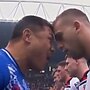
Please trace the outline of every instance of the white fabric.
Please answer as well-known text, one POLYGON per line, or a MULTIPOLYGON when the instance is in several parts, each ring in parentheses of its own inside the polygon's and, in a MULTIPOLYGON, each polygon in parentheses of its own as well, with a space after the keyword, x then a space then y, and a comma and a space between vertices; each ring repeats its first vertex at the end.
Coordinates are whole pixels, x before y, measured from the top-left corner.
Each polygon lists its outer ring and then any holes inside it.
POLYGON ((71 79, 70 82, 70 87, 67 87, 63 90, 77 90, 76 86, 79 82, 79 79, 75 77, 71 79))
POLYGON ((87 75, 87 79, 86 86, 85 90, 90 90, 90 70, 87 75))

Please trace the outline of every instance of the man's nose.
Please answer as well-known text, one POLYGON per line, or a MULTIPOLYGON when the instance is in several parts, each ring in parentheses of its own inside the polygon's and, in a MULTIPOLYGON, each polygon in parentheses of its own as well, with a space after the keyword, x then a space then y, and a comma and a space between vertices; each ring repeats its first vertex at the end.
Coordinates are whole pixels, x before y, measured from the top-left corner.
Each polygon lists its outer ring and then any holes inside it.
POLYGON ((68 69, 67 68, 67 64, 65 67, 66 72, 68 69))

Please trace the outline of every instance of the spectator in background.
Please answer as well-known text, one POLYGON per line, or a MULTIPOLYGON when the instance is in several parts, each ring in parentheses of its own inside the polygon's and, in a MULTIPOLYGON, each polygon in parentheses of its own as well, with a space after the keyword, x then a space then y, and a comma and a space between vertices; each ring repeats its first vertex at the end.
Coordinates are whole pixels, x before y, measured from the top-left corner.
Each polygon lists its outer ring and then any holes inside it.
POLYGON ((87 60, 84 58, 78 59, 74 59, 71 57, 67 57, 66 62, 67 64, 65 68, 68 70, 69 74, 73 77, 78 77, 80 81, 76 86, 78 90, 85 90, 85 88, 87 80, 87 73, 89 72, 89 68, 87 64, 87 60))
POLYGON ((57 86, 59 86, 58 83, 61 83, 63 85, 60 87, 58 87, 60 88, 55 90, 62 90, 60 89, 69 90, 77 90, 75 86, 75 84, 79 81, 78 78, 74 78, 70 77, 70 76, 66 69, 65 70, 66 62, 67 61, 63 61, 59 62, 59 64, 57 66, 56 70, 54 74, 54 77, 56 76, 57 78, 58 79, 54 78, 55 80, 54 80, 57 86), (56 73, 57 75, 55 75, 56 73))

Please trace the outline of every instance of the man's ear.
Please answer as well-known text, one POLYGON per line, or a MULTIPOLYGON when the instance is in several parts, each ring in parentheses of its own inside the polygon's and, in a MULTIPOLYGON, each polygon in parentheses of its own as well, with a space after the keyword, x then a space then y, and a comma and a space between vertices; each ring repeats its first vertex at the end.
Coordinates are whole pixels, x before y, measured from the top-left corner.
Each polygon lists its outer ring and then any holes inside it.
POLYGON ((24 41, 30 43, 31 41, 32 31, 28 28, 27 28, 23 30, 23 36, 22 36, 24 41))
POLYGON ((74 23, 74 27, 77 33, 79 33, 80 29, 80 22, 77 20, 75 20, 74 23))

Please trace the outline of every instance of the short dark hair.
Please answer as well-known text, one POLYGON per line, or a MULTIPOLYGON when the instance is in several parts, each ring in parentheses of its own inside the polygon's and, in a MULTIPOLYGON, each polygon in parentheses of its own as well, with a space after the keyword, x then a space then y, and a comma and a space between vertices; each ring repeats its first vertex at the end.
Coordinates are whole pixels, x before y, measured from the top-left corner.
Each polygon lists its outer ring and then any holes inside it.
POLYGON ((57 20, 60 18, 60 19, 64 19, 65 20, 67 18, 68 19, 70 20, 70 19, 75 19, 76 18, 80 19, 80 20, 88 21, 89 22, 87 15, 83 12, 81 10, 78 9, 72 8, 71 9, 68 9, 64 11, 57 17, 57 20), (69 18, 67 18, 68 16, 69 18), (66 17, 66 18, 65 17, 66 17))
POLYGON ((66 62, 67 61, 63 60, 61 61, 57 64, 57 68, 58 66, 65 67, 66 63, 66 62))
POLYGON ((18 22, 17 22, 12 35, 11 40, 18 38, 22 36, 22 32, 25 28, 29 28, 34 32, 36 32, 41 30, 43 30, 39 28, 44 28, 42 27, 46 26, 50 27, 53 31, 53 28, 51 24, 46 20, 40 17, 36 16, 29 15, 31 16, 26 16, 23 18, 18 22))

